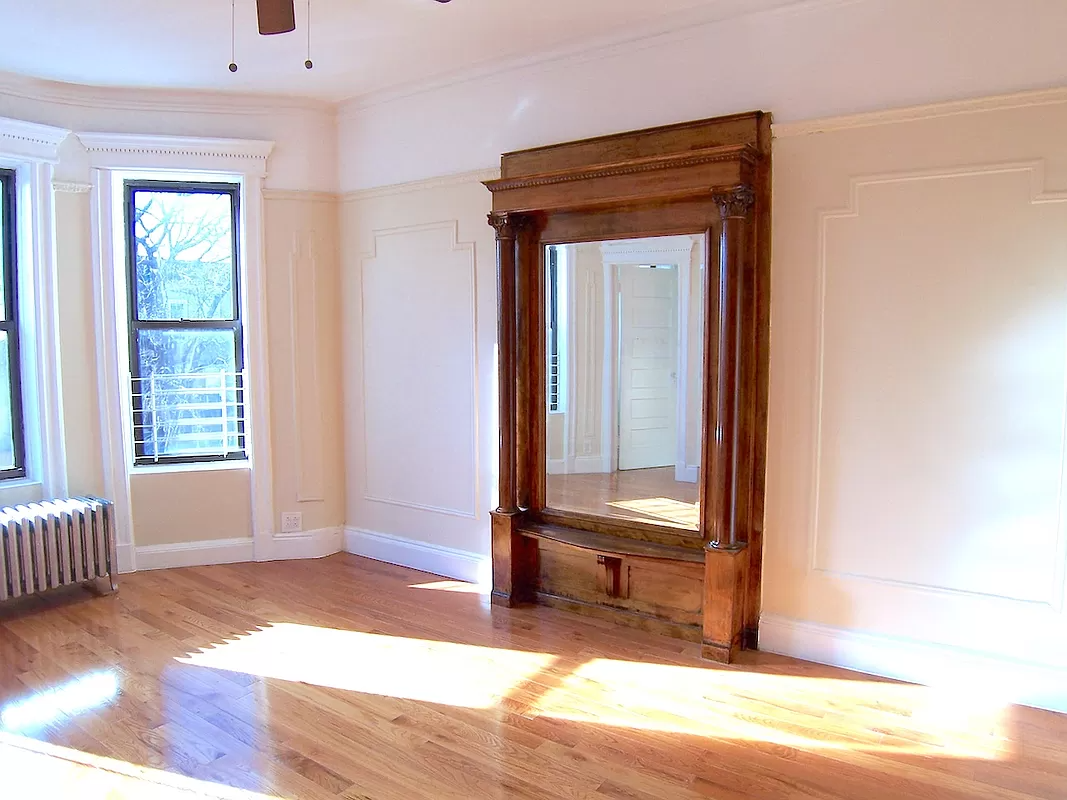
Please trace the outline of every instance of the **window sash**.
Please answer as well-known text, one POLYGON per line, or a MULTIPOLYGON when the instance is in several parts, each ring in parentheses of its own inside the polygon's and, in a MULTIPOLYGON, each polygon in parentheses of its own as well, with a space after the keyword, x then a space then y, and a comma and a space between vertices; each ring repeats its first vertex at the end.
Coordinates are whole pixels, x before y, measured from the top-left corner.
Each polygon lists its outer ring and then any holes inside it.
MULTIPOLYGON (((125 239, 127 270, 127 299, 133 428, 134 464, 138 466, 199 463, 243 460, 247 458, 244 370, 245 366, 239 254, 240 185, 231 183, 189 182, 139 180, 124 182, 125 239), (230 198, 233 319, 145 320, 138 319, 135 196, 139 191, 202 194, 228 194, 230 198), (147 452, 145 434, 157 423, 153 418, 152 425, 145 424, 146 411, 143 401, 143 386, 148 377, 141 374, 139 334, 143 331, 174 332, 215 331, 232 333, 234 350, 236 427, 237 449, 231 452, 170 455, 147 452), (142 387, 142 391, 133 391, 135 385, 142 387)), ((223 429, 219 437, 225 442, 234 435, 223 429)))
POLYGON ((0 169, 0 190, 3 194, 3 210, 0 225, 2 232, 3 263, 2 278, 4 290, 4 318, 0 323, 0 331, 7 333, 11 420, 14 467, 0 470, 0 480, 23 478, 27 475, 20 349, 18 289, 17 272, 18 268, 16 172, 9 169, 0 169))

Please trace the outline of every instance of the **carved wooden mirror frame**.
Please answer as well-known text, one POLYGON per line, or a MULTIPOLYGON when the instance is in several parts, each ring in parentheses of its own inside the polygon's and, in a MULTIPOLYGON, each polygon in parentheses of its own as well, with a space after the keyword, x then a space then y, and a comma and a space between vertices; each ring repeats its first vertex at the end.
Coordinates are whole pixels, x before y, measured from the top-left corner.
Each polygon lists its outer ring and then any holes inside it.
POLYGON ((500 179, 486 182, 494 197, 489 221, 496 231, 498 270, 499 398, 500 454, 498 508, 492 512, 493 604, 543 602, 698 641, 706 658, 729 662, 741 648, 756 648, 760 605, 768 372, 770 205, 770 114, 755 112, 504 154, 500 179), (702 439, 701 465, 697 489, 700 528, 691 534, 646 523, 562 511, 546 507, 544 250, 546 245, 680 234, 704 234, 706 246, 702 439), (698 608, 657 615, 657 597, 632 599, 624 594, 630 562, 643 568, 662 565, 663 575, 699 575, 698 608), (550 543, 596 559, 596 586, 579 587, 581 599, 542 591, 551 569, 541 564, 540 549, 550 543))

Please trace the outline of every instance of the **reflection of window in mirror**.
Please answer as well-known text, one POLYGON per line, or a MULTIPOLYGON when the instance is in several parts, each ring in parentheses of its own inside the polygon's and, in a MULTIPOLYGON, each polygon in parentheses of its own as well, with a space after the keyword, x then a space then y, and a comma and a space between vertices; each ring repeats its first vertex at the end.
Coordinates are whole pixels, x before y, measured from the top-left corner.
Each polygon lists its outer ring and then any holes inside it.
POLYGON ((548 356, 547 371, 547 387, 548 409, 550 413, 564 413, 566 404, 566 376, 565 349, 560 342, 565 336, 567 295, 566 290, 566 258, 564 249, 553 246, 547 249, 546 276, 546 307, 547 313, 546 328, 547 336, 546 351, 548 356))

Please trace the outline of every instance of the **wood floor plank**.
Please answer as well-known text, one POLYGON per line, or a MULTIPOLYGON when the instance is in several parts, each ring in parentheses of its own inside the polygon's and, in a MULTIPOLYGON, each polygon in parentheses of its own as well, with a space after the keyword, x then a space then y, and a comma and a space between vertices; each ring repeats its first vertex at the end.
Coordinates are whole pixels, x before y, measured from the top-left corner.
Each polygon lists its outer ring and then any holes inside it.
POLYGON ((58 780, 92 780, 118 798, 139 796, 148 780, 161 797, 220 796, 322 800, 479 800, 486 797, 531 800, 788 800, 893 800, 900 798, 1027 800, 1067 798, 1067 718, 1031 709, 952 702, 935 691, 762 653, 745 654, 742 663, 723 668, 700 661, 698 646, 544 608, 499 609, 470 587, 391 565, 340 555, 317 561, 227 565, 124 575, 119 593, 100 598, 69 591, 0 609, 0 759, 29 786, 29 771, 52 759, 58 780))

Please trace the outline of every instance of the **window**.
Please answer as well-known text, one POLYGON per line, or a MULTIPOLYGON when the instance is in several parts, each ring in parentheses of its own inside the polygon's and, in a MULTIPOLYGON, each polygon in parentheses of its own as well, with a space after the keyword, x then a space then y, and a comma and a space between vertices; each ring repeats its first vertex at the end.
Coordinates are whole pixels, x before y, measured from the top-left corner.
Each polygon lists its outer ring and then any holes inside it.
POLYGON ((16 173, 12 170, 0 169, 0 273, 0 301, 0 386, 0 479, 21 478, 26 476, 25 453, 19 336, 17 272, 16 173))
POLYGON ((238 230, 240 189, 238 184, 125 181, 124 196, 132 409, 135 465, 245 459, 244 349, 239 286, 238 230))

